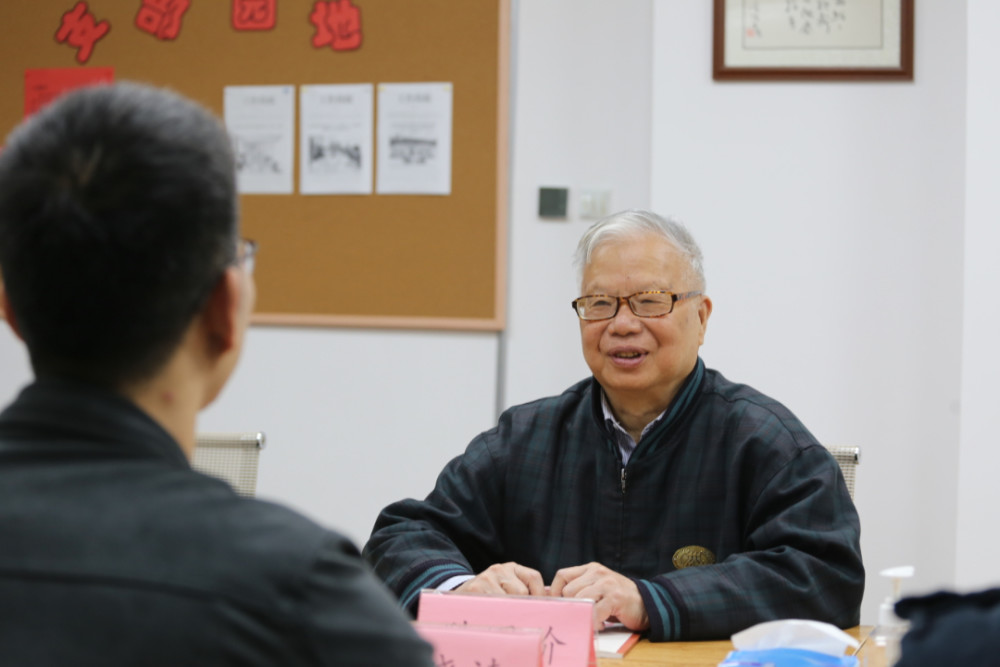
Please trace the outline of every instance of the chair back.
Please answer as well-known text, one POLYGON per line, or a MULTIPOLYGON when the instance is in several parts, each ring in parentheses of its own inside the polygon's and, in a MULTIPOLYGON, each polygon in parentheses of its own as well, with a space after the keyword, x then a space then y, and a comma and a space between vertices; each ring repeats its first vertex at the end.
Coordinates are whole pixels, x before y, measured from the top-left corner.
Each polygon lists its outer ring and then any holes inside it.
POLYGON ((227 482, 241 495, 249 497, 255 496, 258 470, 258 458, 265 441, 264 432, 222 432, 220 433, 200 433, 196 435, 196 445, 192 465, 194 469, 221 479, 227 482))
POLYGON ((854 500, 855 488, 856 468, 860 461, 860 448, 856 446, 826 446, 837 461, 840 467, 848 489, 851 499, 854 500))

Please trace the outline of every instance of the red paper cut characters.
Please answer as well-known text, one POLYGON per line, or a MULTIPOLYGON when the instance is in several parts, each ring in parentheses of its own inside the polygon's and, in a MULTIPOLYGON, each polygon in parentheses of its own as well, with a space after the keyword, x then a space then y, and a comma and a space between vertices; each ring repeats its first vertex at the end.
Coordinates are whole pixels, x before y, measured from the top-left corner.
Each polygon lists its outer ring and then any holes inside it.
POLYGON ((110 31, 110 23, 106 20, 97 23, 86 2, 80 1, 70 10, 63 14, 60 27, 55 35, 56 42, 65 43, 77 48, 76 59, 78 63, 85 64, 92 54, 95 43, 104 37, 110 31))
POLYGON ((271 30, 276 24, 276 0, 232 0, 232 24, 234 29, 240 31, 263 30, 271 30))
POLYGON ((319 48, 329 45, 334 51, 343 51, 356 50, 361 46, 362 40, 360 9, 352 4, 350 0, 317 0, 314 4, 313 10, 310 16, 310 21, 316 28, 316 33, 312 39, 312 43, 315 48, 319 48))
POLYGON ((190 0, 142 0, 142 4, 136 15, 134 24, 137 28, 154 36, 161 40, 175 40, 182 28, 182 19, 184 14, 190 6, 190 0))

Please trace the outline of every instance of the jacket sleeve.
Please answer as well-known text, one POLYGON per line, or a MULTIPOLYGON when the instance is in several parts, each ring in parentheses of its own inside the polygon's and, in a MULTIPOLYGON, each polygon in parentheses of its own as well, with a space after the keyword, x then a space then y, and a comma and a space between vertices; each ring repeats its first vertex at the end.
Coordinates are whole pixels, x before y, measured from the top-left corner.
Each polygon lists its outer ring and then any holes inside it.
POLYGON ((824 447, 815 445, 804 448, 769 479, 755 501, 751 502, 741 552, 729 555, 721 563, 681 569, 647 579, 635 579, 650 617, 652 641, 719 639, 763 621, 794 618, 820 620, 845 628, 858 624, 864 585, 864 571, 860 551, 860 524, 838 465, 824 447))
POLYGON ((399 608, 391 594, 377 579, 361 558, 355 546, 343 537, 332 533, 322 546, 310 572, 303 582, 299 608, 300 626, 305 636, 306 652, 312 655, 316 664, 346 666, 386 665, 420 667, 434 666, 431 647, 418 636, 405 613, 399 608))
POLYGON ((499 511, 503 508, 502 466, 492 445, 498 435, 496 429, 476 437, 463 455, 452 460, 439 475, 435 487, 425 500, 406 499, 389 505, 379 515, 363 554, 378 575, 398 597, 401 605, 415 615, 420 590, 427 588, 436 588, 453 576, 475 574, 502 558, 499 511))

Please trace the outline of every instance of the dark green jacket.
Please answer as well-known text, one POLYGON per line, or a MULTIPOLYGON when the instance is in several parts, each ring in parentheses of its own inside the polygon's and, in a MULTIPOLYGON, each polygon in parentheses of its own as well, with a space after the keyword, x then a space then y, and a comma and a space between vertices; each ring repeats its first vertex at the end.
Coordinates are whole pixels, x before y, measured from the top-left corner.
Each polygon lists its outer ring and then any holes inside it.
POLYGON ((513 561, 540 571, 547 584, 560 568, 596 561, 635 580, 644 600, 654 641, 719 639, 759 622, 783 618, 813 618, 845 627, 857 625, 864 584, 858 517, 835 459, 784 406, 747 386, 732 383, 699 362, 660 423, 642 438, 625 467, 602 415, 599 384, 591 378, 557 396, 514 407, 504 413, 496 427, 478 436, 440 475, 435 488, 424 501, 405 499, 384 509, 362 554, 412 612, 421 588, 435 588, 454 575, 480 572, 495 563, 513 561), (705 547, 715 555, 718 564, 676 570, 671 559, 684 546, 705 547))
POLYGON ((417 636, 387 590, 376 580, 350 541, 281 506, 239 496, 224 482, 193 471, 176 442, 155 421, 123 398, 84 385, 50 380, 29 385, 0 416, 0 664, 41 666, 219 666, 392 665, 433 666, 430 647, 417 636))

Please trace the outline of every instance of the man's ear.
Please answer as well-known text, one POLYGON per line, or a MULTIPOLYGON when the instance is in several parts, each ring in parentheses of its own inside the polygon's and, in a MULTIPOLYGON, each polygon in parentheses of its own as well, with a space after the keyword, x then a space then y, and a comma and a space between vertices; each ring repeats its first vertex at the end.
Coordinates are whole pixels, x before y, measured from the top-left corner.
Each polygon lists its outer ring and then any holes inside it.
POLYGON ((700 327, 699 344, 704 344, 705 335, 707 327, 707 323, 712 311, 713 305, 711 300, 708 296, 704 296, 701 301, 698 308, 698 315, 700 322, 700 327))
POLYGON ((14 312, 2 283, 0 281, 0 309, 9 326, 17 337, 23 341, 23 337, 21 334, 14 312))
POLYGON ((202 311, 201 316, 207 337, 207 343, 211 352, 220 355, 232 349, 238 342, 239 326, 240 272, 236 267, 229 267, 220 278, 210 294, 202 311))

